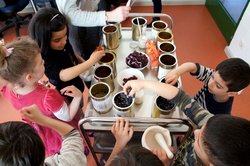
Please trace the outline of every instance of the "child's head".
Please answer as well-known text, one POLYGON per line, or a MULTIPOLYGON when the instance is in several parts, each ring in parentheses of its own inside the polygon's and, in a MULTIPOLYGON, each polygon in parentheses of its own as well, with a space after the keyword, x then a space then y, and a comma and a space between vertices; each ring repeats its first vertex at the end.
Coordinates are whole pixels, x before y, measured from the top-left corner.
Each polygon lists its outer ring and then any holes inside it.
POLYGON ((228 90, 226 91, 229 92, 237 92, 243 89, 249 85, 250 81, 250 67, 248 63, 247 63, 243 60, 239 58, 231 58, 223 61, 219 64, 217 65, 215 74, 219 75, 222 80, 226 85, 225 85, 228 90))
POLYGON ((139 145, 134 145, 126 148, 119 152, 112 160, 110 164, 110 166, 150 166, 163 166, 163 164, 161 160, 155 155, 150 151, 146 149, 139 145))
POLYGON ((201 129, 195 130, 195 139, 194 148, 196 153, 199 157, 204 163, 205 165, 212 164, 218 166, 237 166, 250 165, 249 151, 250 149, 250 121, 241 118, 228 115, 216 115, 209 119, 205 125, 201 129))
POLYGON ((41 139, 35 130, 29 125, 25 123, 21 122, 8 122, 0 124, 0 165, 5 166, 3 165, 34 166, 42 166, 44 162, 45 156, 45 148, 41 139))
POLYGON ((17 86, 24 87, 26 84, 26 80, 30 81, 30 80, 34 82, 39 80, 44 74, 44 68, 43 61, 40 54, 40 49, 36 43, 36 42, 31 39, 27 38, 20 38, 20 39, 12 42, 6 45, 6 47, 0 45, 0 77, 1 77, 5 80, 14 85, 19 85, 17 86))
POLYGON ((46 54, 49 48, 53 49, 54 50, 63 50, 66 43, 67 37, 67 23, 66 19, 58 10, 51 8, 41 8, 33 17, 29 25, 29 33, 30 37, 34 39, 38 44, 41 49, 42 54, 46 54))

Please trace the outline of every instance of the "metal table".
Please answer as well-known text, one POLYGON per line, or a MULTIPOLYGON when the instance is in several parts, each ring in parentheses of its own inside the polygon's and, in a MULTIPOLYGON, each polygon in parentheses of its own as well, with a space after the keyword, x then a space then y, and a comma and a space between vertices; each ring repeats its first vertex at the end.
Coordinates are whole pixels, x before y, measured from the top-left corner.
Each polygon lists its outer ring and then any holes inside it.
MULTIPOLYGON (((176 141, 175 136, 180 134, 185 136, 185 138, 191 135, 194 128, 191 122, 187 120, 183 112, 176 108, 176 110, 163 119, 164 118, 151 118, 151 112, 154 106, 154 100, 157 95, 151 92, 144 89, 144 93, 143 100, 142 104, 138 105, 135 104, 134 109, 135 117, 126 118, 130 120, 130 125, 134 126, 134 135, 132 139, 129 144, 134 143, 139 143, 143 132, 147 127, 154 125, 159 125, 163 127, 168 128, 171 134, 173 142, 173 146, 175 147, 175 153, 178 149, 176 141)), ((106 153, 111 153, 115 142, 114 138, 110 131, 112 126, 115 122, 116 118, 114 116, 112 108, 108 113, 101 114, 96 112, 93 107, 92 102, 88 101, 85 113, 85 118, 79 122, 79 128, 83 137, 84 137, 98 166, 101 165, 95 153, 105 154, 106 153), (92 145, 88 136, 86 132, 94 132, 95 139, 93 145, 92 145)), ((122 28, 121 32, 122 36, 119 47, 115 50, 111 50, 116 53, 116 68, 118 73, 127 67, 125 61, 126 56, 130 53, 134 51, 129 45, 132 40, 132 35, 131 28, 122 28)), ((170 16, 165 14, 139 13, 130 13, 129 17, 144 16, 156 16, 165 17, 169 19, 170 29, 173 25, 173 22, 170 16)), ((148 67, 142 71, 146 80, 157 80, 157 73, 150 71, 148 67)), ((118 84, 115 78, 115 88, 111 95, 123 89, 118 84)), ((147 28, 146 34, 148 39, 151 39, 151 29, 147 28)), ((144 52, 146 50, 138 50, 144 52)), ((174 53, 175 57, 177 55, 174 53)), ((178 81, 181 83, 181 80, 178 81)))

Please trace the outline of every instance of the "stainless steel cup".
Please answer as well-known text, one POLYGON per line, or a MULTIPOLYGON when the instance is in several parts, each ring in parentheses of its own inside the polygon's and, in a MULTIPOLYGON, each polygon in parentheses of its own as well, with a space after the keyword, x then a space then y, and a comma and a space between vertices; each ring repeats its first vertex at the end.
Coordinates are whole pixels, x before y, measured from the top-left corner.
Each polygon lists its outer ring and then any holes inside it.
POLYGON ((171 103, 166 99, 162 98, 161 96, 157 96, 154 101, 154 105, 153 110, 151 114, 151 117, 156 118, 168 118, 172 115, 170 114, 175 111, 176 105, 172 103, 171 103), (162 105, 167 106, 165 105, 169 105, 169 108, 168 109, 162 108, 162 105), (160 103, 160 102, 164 102, 165 103, 160 103))
POLYGON ((175 53, 176 49, 176 47, 172 42, 166 41, 164 42, 158 44, 160 45, 157 46, 160 53, 160 54, 164 53, 168 53, 172 54, 175 53))
POLYGON ((132 40, 138 41, 140 37, 140 35, 143 36, 147 35, 146 34, 147 20, 145 18, 141 17, 136 17, 132 19, 132 40), (139 19, 139 23, 138 21, 139 19))
POLYGON ((120 40, 122 38, 121 31, 121 23, 117 22, 109 22, 109 24, 113 24, 117 26, 118 30, 118 36, 120 40))
MULTIPOLYGON (((172 86, 178 87, 176 88, 181 88, 181 86, 179 80, 177 80, 177 82, 172 86)), ((165 83, 166 82, 165 77, 164 75, 159 81, 160 82, 165 83)))
POLYGON ((160 79, 163 77, 169 72, 176 67, 177 63, 177 60, 175 56, 171 54, 166 53, 161 55, 160 55, 159 59, 158 74, 157 76, 159 80, 160 79))
POLYGON ((167 31, 160 31, 157 35, 157 40, 156 38, 157 46, 158 48, 160 44, 164 42, 172 42, 173 41, 173 37, 174 37, 172 33, 167 31))
POLYGON ((168 27, 168 24, 165 22, 161 20, 156 20, 158 21, 154 21, 152 24, 152 30, 151 28, 152 35, 152 37, 155 41, 157 38, 157 34, 161 31, 166 31, 168 27))
POLYGON ((119 45, 119 34, 118 27, 114 24, 109 24, 107 25, 102 28, 103 36, 103 40, 104 44, 107 49, 116 49, 119 45))
POLYGON ((94 78, 99 82, 104 82, 108 84, 110 88, 110 90, 112 93, 115 87, 114 85, 114 81, 113 72, 111 66, 107 65, 103 65, 105 64, 98 66, 97 66, 94 71, 94 78))
POLYGON ((110 88, 108 84, 103 82, 98 82, 91 86, 89 91, 92 103, 93 106, 95 111, 99 113, 106 113, 110 111, 112 107, 112 98, 110 88))
POLYGON ((130 103, 131 104, 125 107, 119 107, 115 102, 116 97, 121 94, 125 92, 121 91, 119 92, 118 92, 113 96, 112 100, 113 106, 114 116, 119 117, 133 117, 134 115, 134 106, 135 98, 132 98, 132 102, 130 103))
POLYGON ((115 79, 117 73, 116 66, 116 54, 112 51, 110 51, 106 50, 105 52, 105 56, 104 56, 100 59, 98 63, 101 64, 106 64, 112 67, 113 75, 115 79))

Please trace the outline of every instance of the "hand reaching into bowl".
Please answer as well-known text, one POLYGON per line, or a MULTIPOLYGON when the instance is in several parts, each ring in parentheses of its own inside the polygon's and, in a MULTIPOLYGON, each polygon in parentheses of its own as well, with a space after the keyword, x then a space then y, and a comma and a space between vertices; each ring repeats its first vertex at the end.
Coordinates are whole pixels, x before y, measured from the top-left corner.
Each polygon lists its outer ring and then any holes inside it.
POLYGON ((136 92, 140 91, 143 87, 143 81, 141 80, 130 80, 132 81, 128 81, 123 87, 123 90, 125 94, 129 96, 133 96, 136 92))

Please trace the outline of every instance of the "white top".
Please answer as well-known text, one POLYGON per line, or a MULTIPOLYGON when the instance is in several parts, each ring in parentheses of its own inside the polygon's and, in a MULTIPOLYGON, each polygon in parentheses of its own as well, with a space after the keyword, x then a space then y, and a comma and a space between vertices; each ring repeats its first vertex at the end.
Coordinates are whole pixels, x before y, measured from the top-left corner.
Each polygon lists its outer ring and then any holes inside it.
POLYGON ((101 26, 106 25, 105 16, 105 11, 100 11, 96 12, 98 4, 100 0, 56 0, 57 5, 59 10, 67 19, 69 23, 75 26, 86 27, 90 27, 101 26))

